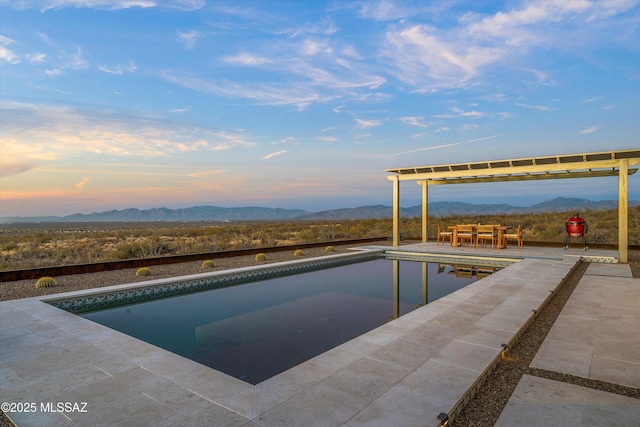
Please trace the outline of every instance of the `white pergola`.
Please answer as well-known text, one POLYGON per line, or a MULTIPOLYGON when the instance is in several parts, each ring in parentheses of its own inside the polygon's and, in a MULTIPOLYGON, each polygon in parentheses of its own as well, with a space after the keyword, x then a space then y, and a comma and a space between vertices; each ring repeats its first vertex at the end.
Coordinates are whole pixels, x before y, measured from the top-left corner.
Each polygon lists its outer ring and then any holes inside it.
POLYGON ((640 149, 625 150, 549 156, 439 165, 389 169, 385 171, 394 174, 387 177, 393 182, 393 246, 399 246, 400 193, 400 181, 416 181, 422 188, 422 241, 427 242, 428 218, 428 188, 432 185, 458 184, 571 178, 587 178, 611 176, 618 176, 618 249, 620 262, 628 262, 628 176, 633 174, 638 170, 630 167, 640 164, 640 149))

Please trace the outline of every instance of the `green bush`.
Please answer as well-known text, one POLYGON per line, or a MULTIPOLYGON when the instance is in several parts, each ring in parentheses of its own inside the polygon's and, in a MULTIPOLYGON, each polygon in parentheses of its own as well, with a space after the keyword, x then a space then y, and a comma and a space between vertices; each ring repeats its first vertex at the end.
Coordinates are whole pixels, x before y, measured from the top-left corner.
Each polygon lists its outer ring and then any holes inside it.
POLYGON ((294 251, 294 255, 295 257, 299 257, 304 255, 303 251, 300 249, 298 249, 294 251))
POLYGON ((255 256, 255 260, 258 261, 265 261, 266 259, 266 257, 264 253, 259 253, 255 256))
POLYGON ((149 276, 151 273, 150 269, 146 267, 140 267, 136 272, 136 277, 138 277, 149 276))
POLYGON ((216 267, 215 266, 214 262, 211 260, 205 260, 202 264, 202 268, 208 268, 206 269, 212 268, 216 267))
POLYGON ((333 246, 328 246, 325 248, 325 252, 330 253, 334 252, 335 250, 333 246))
POLYGON ((51 277, 43 277, 39 279, 38 279, 35 285, 36 288, 43 288, 52 287, 56 285, 56 284, 55 280, 51 277))

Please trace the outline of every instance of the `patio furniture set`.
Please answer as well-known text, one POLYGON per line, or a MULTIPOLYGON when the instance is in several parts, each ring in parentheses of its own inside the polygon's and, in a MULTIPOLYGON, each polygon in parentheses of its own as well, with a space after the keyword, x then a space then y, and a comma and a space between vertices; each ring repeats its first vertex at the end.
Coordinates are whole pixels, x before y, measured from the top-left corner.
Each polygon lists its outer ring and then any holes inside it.
POLYGON ((522 232, 522 228, 519 224, 514 231, 512 227, 493 224, 477 224, 461 224, 449 226, 445 229, 438 223, 437 240, 437 244, 444 243, 447 238, 451 246, 461 246, 467 244, 470 246, 474 245, 477 249, 480 243, 485 247, 488 242, 491 242, 492 248, 503 249, 507 247, 509 241, 515 241, 520 249, 523 249, 522 232))

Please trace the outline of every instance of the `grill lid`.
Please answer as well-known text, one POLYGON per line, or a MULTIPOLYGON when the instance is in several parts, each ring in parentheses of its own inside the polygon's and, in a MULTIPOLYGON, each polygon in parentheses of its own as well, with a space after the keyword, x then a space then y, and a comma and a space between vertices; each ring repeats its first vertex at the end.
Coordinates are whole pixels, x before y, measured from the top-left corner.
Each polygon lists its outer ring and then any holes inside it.
POLYGON ((583 218, 576 212, 571 217, 566 220, 567 223, 579 224, 583 224, 587 221, 583 218))

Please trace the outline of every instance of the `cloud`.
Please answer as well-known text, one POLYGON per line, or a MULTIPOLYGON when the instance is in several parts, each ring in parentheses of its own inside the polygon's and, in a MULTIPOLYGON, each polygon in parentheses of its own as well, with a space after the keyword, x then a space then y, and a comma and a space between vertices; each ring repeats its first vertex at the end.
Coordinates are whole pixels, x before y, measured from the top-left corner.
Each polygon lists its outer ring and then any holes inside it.
MULTIPOLYGON (((416 92, 426 93, 449 88, 462 88, 481 83, 486 71, 501 65, 512 68, 514 63, 533 60, 537 48, 570 50, 578 47, 590 49, 597 44, 602 46, 614 36, 617 41, 628 40, 632 43, 637 32, 631 31, 621 34, 611 22, 613 16, 625 13, 638 5, 637 0, 603 1, 530 0, 516 3, 507 10, 492 14, 469 12, 461 16, 454 25, 441 25, 437 28, 427 24, 416 24, 408 20, 389 26, 384 41, 383 57, 390 67, 389 71, 402 81, 412 86, 416 92), (606 30, 612 37, 601 37, 606 30)), ((383 19, 385 15, 399 17, 400 15, 390 2, 377 2, 363 7, 369 17, 383 19)), ((548 84, 549 76, 545 71, 523 67, 536 76, 538 84, 548 84)), ((458 12, 445 3, 442 16, 458 12)), ((427 11, 406 11, 426 16, 427 11)), ((635 21, 631 21, 625 28, 633 28, 635 21)))
POLYGON ((323 141, 332 143, 334 142, 338 142, 339 140, 337 137, 329 136, 325 137, 317 137, 317 139, 323 141))
POLYGON ((222 170, 211 170, 207 169, 202 171, 192 172, 187 173, 186 176, 195 178, 211 176, 216 175, 220 175, 225 173, 228 171, 222 170))
POLYGON ((447 114, 435 115, 432 117, 441 118, 479 118, 483 117, 488 116, 488 114, 480 111, 465 111, 456 106, 451 108, 454 114, 447 114))
POLYGON ((323 53, 328 54, 332 54, 333 50, 326 41, 321 41, 309 39, 305 39, 300 48, 301 54, 311 56, 317 55, 323 53))
POLYGON ((334 64, 329 66, 325 64, 318 66, 303 60, 297 59, 291 63, 283 64, 283 71, 289 72, 309 82, 309 86, 324 90, 333 91, 337 90, 338 93, 345 94, 345 90, 357 89, 361 88, 368 89, 376 89, 386 82, 386 78, 373 74, 368 74, 362 71, 368 67, 367 65, 357 66, 345 59, 337 59, 334 64))
MULTIPOLYGON (((237 148, 253 148, 256 144, 246 139, 243 135, 232 133, 225 131, 218 131, 213 133, 209 132, 208 133, 213 141, 211 149, 215 151, 225 150, 229 150, 237 148)), ((202 141, 198 143, 202 148, 202 141)))
POLYGON ((29 54, 25 55, 26 58, 28 62, 32 64, 36 64, 41 63, 45 61, 47 55, 42 53, 32 53, 34 54, 29 54))
POLYGON ((16 64, 20 62, 20 58, 13 52, 5 47, 6 46, 15 43, 15 41, 6 37, 0 35, 0 59, 1 59, 11 64, 16 64))
MULTIPOLYGON (((169 158, 185 153, 207 150, 215 151, 253 148, 255 144, 240 132, 232 132, 180 124, 139 116, 114 115, 110 112, 94 111, 79 111, 69 107, 43 106, 12 102, 0 102, 0 115, 8 121, 3 131, 9 135, 0 139, 0 150, 3 164, 16 165, 36 165, 48 162, 89 156, 108 155, 118 157, 165 157, 169 158)), ((27 166, 19 167, 14 166, 11 170, 18 171, 28 170, 27 166)))
POLYGON ((504 56, 504 52, 496 47, 465 43, 461 40, 455 40, 426 25, 415 25, 399 30, 392 30, 387 33, 385 55, 391 58, 395 67, 393 71, 399 79, 416 87, 422 92, 445 87, 461 87, 466 85, 471 79, 477 75, 481 67, 496 62, 504 56))
POLYGON ((270 59, 245 52, 242 52, 235 55, 225 56, 223 59, 224 62, 230 64, 245 65, 249 66, 262 65, 270 63, 271 61, 270 59))
POLYGON ((102 66, 97 67, 101 70, 101 71, 112 74, 121 75, 125 73, 125 72, 129 72, 132 73, 137 71, 137 67, 134 62, 133 60, 130 60, 127 66, 117 66, 114 68, 109 68, 102 66))
POLYGON ((596 132, 598 130, 598 126, 591 126, 579 132, 579 134, 588 134, 596 132))
POLYGON ((526 1, 520 8, 516 7, 506 12, 498 12, 491 16, 485 16, 478 14, 468 14, 465 18, 468 34, 477 39, 500 41, 510 46, 518 47, 572 43, 571 37, 566 37, 566 31, 582 28, 588 31, 581 34, 588 36, 589 23, 608 18, 619 13, 623 13, 637 5, 637 1, 596 1, 578 0, 574 1, 556 0, 526 1))
POLYGON ((351 45, 349 45, 344 47, 341 51, 342 54, 346 57, 354 59, 362 59, 361 55, 360 55, 355 47, 351 45))
POLYGON ((77 189, 81 189, 84 188, 89 181, 89 178, 85 177, 82 177, 82 178, 79 182, 75 184, 75 188, 77 189))
MULTIPOLYGON (((15 162, 10 162, 3 160, 0 161, 0 176, 5 177, 16 175, 26 172, 34 168, 36 166, 32 163, 21 162, 19 159, 15 158, 10 159, 15 162)), ((3 150, 3 156, 9 157, 9 153, 3 150)), ((1 142, 0 146, 2 146, 1 142)))
POLYGON ((85 58, 81 47, 79 45, 76 49, 75 53, 65 53, 66 60, 68 68, 77 69, 86 69, 90 66, 88 62, 85 58))
POLYGON ((413 12, 399 3, 385 0, 370 2, 365 2, 359 10, 359 14, 361 18, 370 19, 381 21, 385 21, 401 19, 411 16, 413 12))
POLYGON ((262 158, 261 160, 265 160, 270 159, 277 156, 281 155, 287 152, 286 150, 279 150, 281 151, 274 152, 267 155, 262 158))
POLYGON ((203 35, 201 33, 195 30, 191 31, 185 32, 177 31, 178 42, 185 46, 188 49, 194 49, 197 39, 203 35))
POLYGON ((428 127, 428 124, 424 123, 424 117, 420 116, 405 116, 407 117, 402 117, 400 118, 403 123, 414 126, 426 128, 428 127))
POLYGON ((164 79, 171 82, 197 91, 232 98, 243 98, 250 99, 259 104, 266 105, 296 105, 301 109, 305 108, 308 104, 318 102, 325 102, 336 97, 334 96, 323 96, 308 85, 297 83, 287 84, 269 84, 249 83, 243 84, 225 80, 213 82, 186 74, 166 71, 160 74, 164 79))
POLYGON ((32 1, 24 1, 14 2, 13 7, 17 9, 25 9, 36 8, 44 12, 51 10, 73 7, 76 8, 87 8, 103 10, 119 10, 133 8, 145 8, 160 7, 168 9, 173 9, 189 11, 203 8, 206 4, 205 0, 164 0, 160 2, 153 0, 36 0, 32 1))
POLYGON ((553 108, 545 106, 537 105, 531 105, 520 103, 516 103, 518 106, 529 109, 533 109, 543 111, 551 111, 554 109, 553 108))
POLYGON ((355 120, 359 128, 370 128, 379 126, 383 123, 382 122, 378 120, 368 120, 358 119, 356 118, 355 120))
POLYGON ((166 8, 173 9, 188 11, 200 10, 206 6, 206 0, 172 0, 174 1, 169 0, 169 1, 158 3, 158 6, 162 6, 166 8))
POLYGON ((84 54, 81 46, 77 46, 75 52, 70 53, 66 51, 59 51, 58 56, 59 62, 57 66, 51 69, 45 70, 45 75, 52 76, 58 76, 63 74, 66 69, 78 70, 89 69, 89 62, 84 58, 84 54))
MULTIPOLYGON (((354 100, 361 102, 378 102, 389 98, 372 91, 379 88, 387 81, 369 60, 360 59, 351 45, 328 38, 289 36, 285 37, 281 37, 276 43, 270 38, 268 43, 257 42, 252 45, 252 51, 247 50, 223 56, 221 64, 231 66, 249 66, 261 71, 261 78, 257 79, 245 74, 239 74, 233 69, 228 70, 229 78, 206 75, 206 70, 192 72, 165 70, 160 73, 165 80, 198 91, 231 98, 243 98, 252 100, 262 105, 296 105, 301 111, 311 104, 323 103, 337 99, 354 100)), ((221 76, 225 75, 224 71, 216 74, 221 76)))
POLYGON ((532 69, 524 69, 524 71, 526 71, 535 75, 537 79, 538 83, 543 83, 547 82, 549 78, 547 74, 541 71, 532 69))

